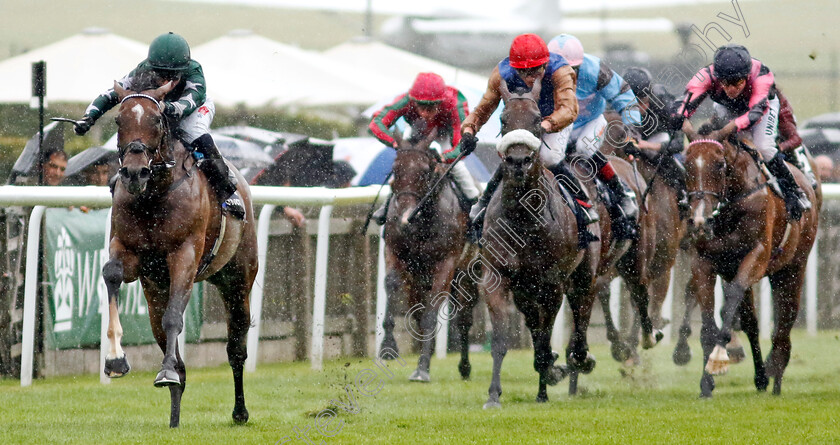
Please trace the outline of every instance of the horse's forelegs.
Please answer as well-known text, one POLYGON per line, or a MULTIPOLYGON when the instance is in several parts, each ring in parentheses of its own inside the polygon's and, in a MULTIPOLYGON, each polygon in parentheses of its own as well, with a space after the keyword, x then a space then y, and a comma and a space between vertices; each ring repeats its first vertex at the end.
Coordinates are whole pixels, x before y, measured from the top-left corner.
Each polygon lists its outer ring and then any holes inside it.
POLYGON ((250 327, 250 314, 249 307, 240 300, 239 304, 227 304, 229 313, 228 330, 227 355, 233 373, 235 394, 235 403, 232 415, 234 422, 242 424, 248 422, 249 414, 245 404, 243 381, 243 374, 244 364, 247 357, 247 334, 250 327))
POLYGON ((458 367, 462 379, 469 380, 471 372, 471 365, 469 359, 469 332, 473 324, 473 318, 472 307, 465 307, 464 309, 458 312, 456 320, 458 330, 461 358, 458 367))
POLYGON ((492 326, 491 343, 491 355, 493 360, 492 377, 490 386, 488 390, 488 398, 483 407, 484 409, 493 408, 501 408, 500 397, 502 393, 502 389, 500 379, 500 373, 503 361, 507 351, 507 336, 509 321, 507 296, 508 292, 507 286, 499 285, 491 291, 487 292, 485 299, 489 310, 492 326))
POLYGON ((131 369, 121 345, 121 339, 123 332, 119 318, 118 301, 119 289, 124 278, 123 267, 122 261, 116 258, 112 258, 103 267, 102 274, 107 288, 109 308, 109 322, 107 335, 110 341, 110 349, 105 359, 104 374, 111 378, 117 378, 126 375, 131 369))
POLYGON ((188 239, 182 246, 168 255, 167 260, 169 272, 169 297, 167 305, 160 320, 160 325, 165 337, 164 356, 161 369, 156 378, 154 384, 159 387, 177 385, 181 383, 179 375, 175 369, 179 361, 177 356, 178 336, 182 331, 184 326, 183 315, 188 302, 195 274, 197 259, 195 254, 196 250, 188 239))
MULTIPOLYGON (((394 336, 394 330, 395 324, 392 301, 395 301, 396 295, 399 289, 401 280, 397 271, 390 269, 385 278, 386 302, 386 306, 385 317, 383 321, 383 328, 384 336, 380 347, 380 351, 391 350, 398 353, 398 346, 394 336)), ((394 359, 390 354, 381 354, 381 358, 388 360, 394 359)))
POLYGON ((687 340, 691 335, 691 314, 694 307, 697 303, 696 294, 696 290, 690 280, 686 286, 684 300, 684 312, 681 325, 679 331, 678 340, 671 358, 675 364, 679 366, 685 366, 691 359, 692 355, 690 347, 687 340))
POLYGON ((640 323, 642 331, 642 348, 649 349, 655 346, 664 336, 660 330, 653 331, 653 324, 649 312, 649 296, 647 287, 637 282, 636 277, 633 277, 626 281, 630 290, 630 294, 637 311, 638 319, 640 323))
POLYGON ((802 289, 804 282, 804 275, 805 263, 789 266, 769 277, 773 293, 776 326, 773 334, 771 351, 767 358, 766 367, 768 376, 774 377, 773 395, 781 394, 781 388, 784 371, 789 362, 791 351, 790 333, 798 313, 802 289))
POLYGON ((619 331, 615 326, 610 307, 610 294, 607 286, 599 286, 597 293, 598 300, 601 304, 603 314, 604 314, 607 338, 611 345, 611 354, 614 359, 619 362, 624 362, 630 358, 632 354, 632 350, 621 338, 619 331))
POLYGON ((768 381, 759 342, 759 330, 758 321, 755 314, 753 295, 752 288, 748 288, 745 293, 744 299, 740 307, 741 328, 748 338, 750 343, 755 371, 754 383, 758 391, 765 391, 768 385, 768 381))

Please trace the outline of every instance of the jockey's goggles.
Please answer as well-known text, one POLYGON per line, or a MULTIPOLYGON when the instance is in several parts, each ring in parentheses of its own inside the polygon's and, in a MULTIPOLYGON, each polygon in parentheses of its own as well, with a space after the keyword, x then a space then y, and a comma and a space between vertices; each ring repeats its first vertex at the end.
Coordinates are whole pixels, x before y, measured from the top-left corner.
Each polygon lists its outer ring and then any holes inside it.
POLYGON ((411 99, 419 106, 425 108, 431 108, 435 106, 437 106, 443 101, 439 100, 423 100, 411 99))
POLYGON ((537 75, 545 68, 545 64, 534 67, 528 68, 516 69, 517 73, 520 77, 528 77, 532 76, 537 75))

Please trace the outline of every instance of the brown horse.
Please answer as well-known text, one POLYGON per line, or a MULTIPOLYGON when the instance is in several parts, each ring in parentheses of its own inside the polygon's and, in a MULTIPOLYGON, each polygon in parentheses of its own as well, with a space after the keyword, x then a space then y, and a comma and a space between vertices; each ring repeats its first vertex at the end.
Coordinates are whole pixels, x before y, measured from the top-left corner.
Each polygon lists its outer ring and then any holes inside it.
POLYGON ((759 391, 765 391, 770 377, 774 378, 773 394, 780 394, 783 375, 789 361, 791 349, 790 332, 797 315, 808 255, 816 237, 821 197, 819 189, 814 193, 807 180, 798 170, 792 169, 797 182, 815 205, 797 221, 788 221, 784 200, 771 191, 769 181, 743 142, 709 140, 690 135, 692 141, 686 152, 687 187, 691 206, 688 229, 694 249, 691 265, 692 275, 686 291, 697 299, 702 311, 701 342, 704 354, 704 369, 700 384, 702 397, 711 397, 714 386, 714 376, 727 372, 729 360, 725 347, 729 341, 737 311, 740 315, 742 328, 750 342, 755 370, 754 384, 759 391), (766 362, 762 361, 758 335, 758 328, 751 287, 766 275, 770 280, 775 309, 775 329, 772 340, 772 347, 766 362), (717 274, 723 279, 724 301, 722 312, 722 325, 719 329, 714 320, 714 287, 717 274))
MULTIPOLYGON (((397 137, 399 145, 393 167, 392 196, 384 229, 386 267, 388 271, 388 298, 392 302, 398 286, 406 293, 409 310, 405 320, 407 329, 414 339, 420 342, 421 350, 416 371, 409 377, 410 381, 430 382, 430 362, 439 308, 449 299, 449 286, 465 243, 466 216, 461 209, 453 189, 447 183, 431 190, 445 169, 438 155, 428 147, 437 135, 433 130, 423 141, 413 142, 397 137), (409 218, 427 192, 432 194, 413 219, 409 218)), ((397 350, 393 334, 393 305, 389 304, 383 325, 385 332, 382 347, 397 350)))
MULTIPOLYGON (((599 243, 590 243, 585 250, 579 250, 576 219, 552 177, 543 167, 539 155, 540 113, 537 104, 542 84, 538 80, 529 93, 501 92, 506 106, 501 114, 503 139, 498 148, 503 157, 503 179, 488 206, 483 228, 482 253, 483 276, 478 285, 488 304, 492 325, 492 341, 493 375, 485 408, 501 407, 500 371, 507 348, 511 293, 515 305, 524 315, 526 324, 531 332, 534 348, 534 368, 539 375, 538 403, 548 401, 546 385, 555 385, 570 372, 576 377, 579 372, 588 373, 595 367, 595 360, 588 351, 586 336, 594 295, 592 291, 599 254, 599 243), (559 356, 551 351, 550 340, 554 322, 562 302, 565 293, 574 317, 574 327, 566 353, 568 368, 553 365, 559 356)), ((570 382, 570 393, 575 391, 576 379, 570 382)))
POLYGON ((183 315, 194 282, 207 280, 219 288, 229 316, 227 353, 233 372, 235 388, 235 404, 232 416, 237 423, 248 422, 243 391, 243 367, 246 357, 246 338, 250 323, 249 294, 258 266, 253 210, 246 181, 239 175, 238 190, 245 204, 246 218, 242 221, 222 213, 214 193, 203 174, 197 174, 191 155, 169 130, 173 124, 162 115, 164 96, 172 89, 172 83, 139 92, 128 91, 114 83, 121 103, 116 121, 118 126, 118 143, 121 166, 114 193, 111 225, 110 258, 103 268, 103 277, 107 285, 110 315, 108 333, 111 344, 104 371, 109 377, 122 377, 130 368, 120 345, 122 330, 119 321, 117 299, 120 285, 140 279, 148 305, 152 331, 164 355, 161 369, 154 381, 155 387, 169 387, 171 398, 170 428, 179 426, 181 398, 186 384, 186 370, 178 349, 177 335, 183 330, 183 315))
MULTIPOLYGON (((650 183, 645 201, 640 207, 640 236, 629 253, 622 258, 619 271, 633 294, 635 289, 641 295, 633 298, 638 312, 636 319, 646 325, 638 301, 648 299, 648 317, 657 337, 661 338, 660 329, 667 323, 660 315, 667 293, 680 242, 684 237, 686 229, 685 221, 680 219, 676 191, 668 184, 659 158, 662 154, 642 150, 635 156, 630 156, 624 151, 626 132, 617 113, 608 113, 609 133, 601 150, 608 154, 612 154, 632 163, 634 170, 632 179, 622 176, 636 192, 639 203, 650 183), (646 267, 639 267, 644 260, 646 267)), ((634 324, 628 344, 622 341, 612 319, 609 306, 609 294, 606 288, 607 283, 602 283, 599 296, 605 315, 609 339, 612 345, 613 358, 624 363, 629 357, 637 357, 635 347, 638 341, 636 335, 638 324, 634 324)), ((616 163, 617 171, 619 165, 627 163, 616 163)))

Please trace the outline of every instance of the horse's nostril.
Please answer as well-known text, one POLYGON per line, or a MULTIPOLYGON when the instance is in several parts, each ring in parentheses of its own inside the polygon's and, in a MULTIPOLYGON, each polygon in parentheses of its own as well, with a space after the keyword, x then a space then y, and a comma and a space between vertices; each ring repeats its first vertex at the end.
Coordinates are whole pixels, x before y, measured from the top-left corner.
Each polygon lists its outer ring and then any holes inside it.
POLYGON ((150 177, 151 171, 148 167, 143 167, 140 171, 138 177, 139 175, 139 179, 144 180, 148 179, 150 177))
POLYGON ((118 170, 119 176, 123 178, 127 178, 130 176, 126 167, 123 167, 118 170))

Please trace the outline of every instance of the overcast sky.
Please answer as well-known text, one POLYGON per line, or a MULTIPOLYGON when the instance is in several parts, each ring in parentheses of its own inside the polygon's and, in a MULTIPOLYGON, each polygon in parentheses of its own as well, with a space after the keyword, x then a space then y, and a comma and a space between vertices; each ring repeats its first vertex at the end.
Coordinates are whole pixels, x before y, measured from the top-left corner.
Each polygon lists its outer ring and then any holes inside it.
MULTIPOLYGON (((526 2, 532 3, 536 0, 515 1, 483 0, 425 0, 420 2, 412 0, 370 0, 375 13, 386 14, 431 14, 448 11, 484 16, 506 16, 526 2)), ((563 11, 572 12, 598 11, 604 8, 611 10, 690 4, 727 2, 730 0, 555 0, 559 3, 563 11)), ((360 12, 365 10, 368 0, 170 0, 195 2, 241 4, 307 9, 319 9, 360 12)))

